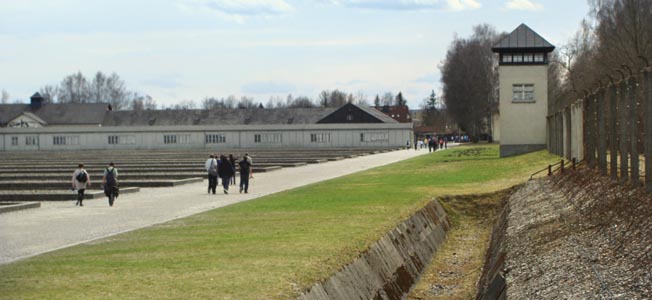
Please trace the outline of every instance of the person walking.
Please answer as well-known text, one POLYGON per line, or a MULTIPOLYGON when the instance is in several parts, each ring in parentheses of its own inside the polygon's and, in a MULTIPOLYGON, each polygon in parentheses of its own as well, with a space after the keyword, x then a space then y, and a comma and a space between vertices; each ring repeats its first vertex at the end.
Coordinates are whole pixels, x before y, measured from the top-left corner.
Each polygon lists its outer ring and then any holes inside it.
POLYGON ((237 159, 231 154, 229 154, 229 162, 230 162, 233 169, 233 175, 231 180, 231 184, 234 185, 236 185, 236 175, 235 177, 237 163, 237 159))
POLYGON ((249 180, 251 173, 251 164, 249 160, 249 157, 245 154, 244 158, 239 162, 240 174, 240 187, 239 192, 242 193, 244 189, 244 193, 248 193, 249 181, 249 180))
POLYGON ((115 167, 114 163, 110 162, 108 166, 104 171, 102 182, 105 194, 108 198, 109 205, 112 207, 116 197, 118 197, 118 192, 119 190, 117 184, 118 175, 118 171, 115 167))
POLYGON ((233 168, 226 156, 222 155, 221 157, 220 155, 220 163, 218 167, 218 173, 222 180, 222 182, 224 194, 228 194, 229 184, 230 182, 230 178, 234 175, 233 168))
POLYGON ((246 158, 250 165, 249 172, 250 172, 249 179, 253 179, 253 168, 250 167, 253 165, 253 160, 251 156, 247 153, 246 152, 244 158, 246 158))
POLYGON ((91 185, 90 177, 87 172, 84 168, 84 164, 80 163, 77 169, 73 172, 72 179, 72 189, 77 191, 77 199, 76 206, 83 206, 83 201, 84 197, 85 189, 90 187, 91 185))
POLYGON ((208 191, 209 195, 211 192, 216 195, 216 188, 218 179, 218 163, 216 159, 214 154, 211 154, 205 163, 205 168, 208 174, 208 191))

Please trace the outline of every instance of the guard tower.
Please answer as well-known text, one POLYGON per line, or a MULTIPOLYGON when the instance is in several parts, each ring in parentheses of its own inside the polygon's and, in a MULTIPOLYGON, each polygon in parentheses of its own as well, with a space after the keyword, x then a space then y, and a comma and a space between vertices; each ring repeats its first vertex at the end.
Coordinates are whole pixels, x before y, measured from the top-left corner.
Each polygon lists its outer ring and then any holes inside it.
POLYGON ((499 53, 499 110, 500 156, 505 157, 545 149, 546 145, 546 136, 548 105, 548 84, 547 80, 548 68, 548 54, 556 48, 527 26, 523 23, 493 47, 493 52, 499 53))

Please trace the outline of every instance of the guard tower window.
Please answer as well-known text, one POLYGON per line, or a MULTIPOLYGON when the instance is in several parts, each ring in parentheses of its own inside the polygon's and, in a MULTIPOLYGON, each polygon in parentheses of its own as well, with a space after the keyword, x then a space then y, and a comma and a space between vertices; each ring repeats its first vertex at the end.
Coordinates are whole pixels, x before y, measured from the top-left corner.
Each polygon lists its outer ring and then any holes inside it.
POLYGON ((512 102, 527 103, 531 103, 535 102, 534 95, 534 84, 514 84, 513 87, 513 97, 512 102))

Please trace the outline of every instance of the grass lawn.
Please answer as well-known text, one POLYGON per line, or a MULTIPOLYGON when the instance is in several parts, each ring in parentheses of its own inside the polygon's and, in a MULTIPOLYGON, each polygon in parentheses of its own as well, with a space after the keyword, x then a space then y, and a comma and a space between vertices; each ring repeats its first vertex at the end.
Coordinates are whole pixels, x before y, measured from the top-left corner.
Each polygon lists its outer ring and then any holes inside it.
POLYGON ((0 267, 0 299, 291 299, 318 280, 326 278, 353 259, 381 236, 436 196, 486 193, 501 190, 527 180, 530 174, 558 158, 543 151, 499 160, 497 145, 472 145, 427 155, 386 166, 215 210, 86 244, 64 249, 0 267))

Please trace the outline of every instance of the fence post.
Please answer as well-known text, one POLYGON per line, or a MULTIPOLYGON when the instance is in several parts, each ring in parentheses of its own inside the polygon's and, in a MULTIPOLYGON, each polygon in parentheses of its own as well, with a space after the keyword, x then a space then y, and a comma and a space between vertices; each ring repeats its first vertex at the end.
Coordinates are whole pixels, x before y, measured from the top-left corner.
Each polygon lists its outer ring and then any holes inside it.
POLYGON ((644 106, 644 129, 645 135, 644 139, 645 155, 645 183, 647 192, 652 192, 652 70, 647 70, 644 74, 644 98, 642 102, 644 106))
POLYGON ((560 173, 563 174, 564 174, 564 160, 562 159, 560 163, 560 173))
POLYGON ((617 97, 618 97, 617 93, 618 89, 613 81, 609 87, 610 100, 609 98, 609 134, 610 164, 610 174, 612 180, 618 180, 618 160, 617 156, 618 152, 617 143, 617 97))
POLYGON ((552 174, 552 165, 549 164, 548 167, 548 176, 551 176, 552 174))
POLYGON ((585 158, 587 162, 587 167, 593 168, 594 164, 594 159, 595 151, 593 147, 593 142, 594 138, 592 122, 593 112, 593 100, 591 95, 587 95, 584 100, 585 100, 584 124, 585 138, 585 158))
POLYGON ((627 131, 627 101, 629 93, 628 92, 628 84, 627 80, 623 80, 620 84, 620 89, 621 91, 618 103, 619 117, 619 129, 620 159, 620 174, 619 181, 623 182, 627 181, 628 177, 628 154, 627 131))
POLYGON ((630 156, 630 181, 633 187, 638 187, 640 184, 640 180, 639 176, 640 172, 639 165, 639 160, 638 141, 639 137, 638 132, 638 102, 637 83, 635 77, 630 77, 630 90, 629 94, 630 100, 629 110, 630 130, 630 139, 631 143, 630 156))
POLYGON ((600 91, 598 92, 596 109, 597 115, 597 132, 596 136, 597 140, 597 155, 598 165, 599 171, 601 175, 607 175, 606 149, 606 141, 607 137, 605 131, 605 115, 604 111, 605 101, 605 89, 601 87, 600 91))
POLYGON ((564 115, 565 125, 566 125, 564 133, 565 137, 564 148, 564 156, 569 160, 572 156, 572 146, 575 141, 573 141, 572 136, 572 129, 571 110, 571 106, 569 106, 564 109, 564 115))
POLYGON ((572 159, 572 168, 575 172, 576 168, 576 159, 574 156, 572 159))

